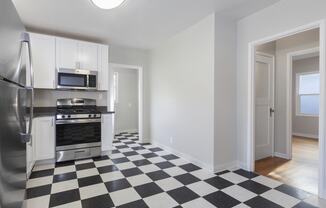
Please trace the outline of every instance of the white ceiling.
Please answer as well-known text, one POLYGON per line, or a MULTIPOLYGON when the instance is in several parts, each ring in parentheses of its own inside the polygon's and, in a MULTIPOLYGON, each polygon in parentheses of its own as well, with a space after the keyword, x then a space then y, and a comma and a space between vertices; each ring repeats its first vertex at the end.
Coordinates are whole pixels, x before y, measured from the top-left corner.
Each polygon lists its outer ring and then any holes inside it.
POLYGON ((111 10, 102 10, 95 7, 91 4, 90 0, 13 0, 20 15, 24 23, 29 30, 81 38, 106 43, 146 49, 155 47, 163 41, 186 28, 215 11, 231 15, 236 18, 240 18, 272 4, 279 0, 126 0, 121 7, 111 10))

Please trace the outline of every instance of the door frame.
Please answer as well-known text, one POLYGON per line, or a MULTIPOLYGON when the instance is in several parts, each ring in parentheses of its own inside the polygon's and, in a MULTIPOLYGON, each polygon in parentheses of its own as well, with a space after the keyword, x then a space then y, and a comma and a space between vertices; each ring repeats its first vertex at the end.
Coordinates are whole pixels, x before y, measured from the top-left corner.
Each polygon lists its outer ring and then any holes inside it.
MULTIPOLYGON (((246 169, 250 171, 255 171, 255 126, 255 120, 254 97, 255 93, 254 89, 255 85, 254 80, 254 67, 256 50, 256 46, 280 39, 286 37, 310 30, 319 28, 320 32, 320 41, 319 45, 320 51, 320 82, 321 86, 320 99, 320 106, 326 106, 326 37, 326 20, 322 18, 322 20, 314 22, 288 30, 284 32, 273 35, 257 40, 253 41, 248 44, 248 79, 247 88, 248 94, 247 113, 247 125, 248 131, 246 136, 247 138, 246 155, 247 159, 246 165, 246 169)), ((320 108, 319 127, 319 166, 318 189, 318 195, 322 198, 326 199, 326 137, 326 108, 320 108)))
POLYGON ((287 90, 286 111, 287 112, 286 117, 287 117, 286 126, 287 131, 286 134, 286 152, 285 159, 292 159, 292 143, 293 131, 292 127, 293 105, 293 94, 294 90, 292 85, 293 81, 293 60, 295 56, 305 55, 318 52, 320 53, 320 51, 319 47, 313 47, 315 48, 310 48, 308 49, 291 52, 287 54, 287 79, 286 77, 287 83, 286 82, 287 90))
MULTIPOLYGON (((275 57, 274 55, 262 52, 256 51, 256 55, 267 57, 267 58, 271 58, 272 60, 273 74, 272 72, 273 78, 272 77, 273 82, 272 95, 271 94, 273 101, 273 106, 271 106, 274 110, 275 108, 275 57)), ((275 138, 274 130, 275 128, 274 121, 275 123, 275 115, 273 112, 272 126, 272 130, 271 134, 272 140, 272 156, 276 155, 275 154, 274 146, 275 138)), ((254 97, 255 103, 254 103, 256 106, 256 101, 254 97)), ((254 81, 255 81, 255 76, 253 77, 254 81)), ((256 61, 256 56, 255 58, 255 63, 256 61)), ((255 143, 255 147, 256 149, 256 145, 255 143)))
MULTIPOLYGON (((115 63, 109 63, 109 68, 110 68, 109 72, 110 88, 109 92, 113 92, 113 68, 123 68, 137 70, 138 74, 138 127, 139 139, 142 143, 146 142, 146 138, 145 140, 143 132, 144 132, 143 108, 143 81, 143 68, 142 66, 130 65, 115 63)), ((108 97, 109 101, 110 111, 114 111, 113 93, 108 93, 110 94, 108 97)))

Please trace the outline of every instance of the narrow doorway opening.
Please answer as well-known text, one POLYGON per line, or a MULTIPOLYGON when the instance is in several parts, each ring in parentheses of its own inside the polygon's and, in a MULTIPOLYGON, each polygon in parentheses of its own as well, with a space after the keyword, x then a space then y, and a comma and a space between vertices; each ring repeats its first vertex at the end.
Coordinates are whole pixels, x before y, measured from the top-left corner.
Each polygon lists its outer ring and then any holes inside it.
POLYGON ((318 194, 318 169, 319 157, 318 136, 319 128, 319 95, 320 91, 319 66, 319 29, 313 29, 256 46, 255 65, 255 89, 255 105, 254 110, 255 126, 255 171, 262 175, 267 176, 311 193, 318 194))

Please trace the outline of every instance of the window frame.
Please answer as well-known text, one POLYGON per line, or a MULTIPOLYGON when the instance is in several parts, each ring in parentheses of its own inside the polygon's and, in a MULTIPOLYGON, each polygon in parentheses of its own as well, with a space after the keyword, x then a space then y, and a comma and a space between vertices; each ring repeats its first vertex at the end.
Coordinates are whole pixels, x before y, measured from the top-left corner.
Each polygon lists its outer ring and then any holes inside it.
MULTIPOLYGON (((320 96, 320 93, 306 94, 299 94, 300 84, 300 76, 307 75, 315 74, 319 74, 319 79, 320 77, 320 72, 318 71, 312 71, 310 72, 302 72, 296 73, 296 81, 295 85, 296 89, 296 116, 311 117, 319 117, 319 113, 318 115, 310 114, 301 113, 300 109, 301 105, 300 98, 301 96, 318 95, 320 96)), ((320 109, 320 104, 319 107, 320 109)))

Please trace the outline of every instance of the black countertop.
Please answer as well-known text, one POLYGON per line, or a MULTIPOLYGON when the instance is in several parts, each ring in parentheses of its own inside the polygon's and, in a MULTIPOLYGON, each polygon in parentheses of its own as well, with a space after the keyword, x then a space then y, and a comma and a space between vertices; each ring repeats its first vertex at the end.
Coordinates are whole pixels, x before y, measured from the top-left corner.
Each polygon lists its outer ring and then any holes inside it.
MULTIPOLYGON (((34 107, 34 117, 42 117, 55 116, 56 114, 56 107, 34 107)), ((103 114, 113 114, 116 113, 112 111, 108 111, 106 106, 97 106, 98 110, 103 114)))

